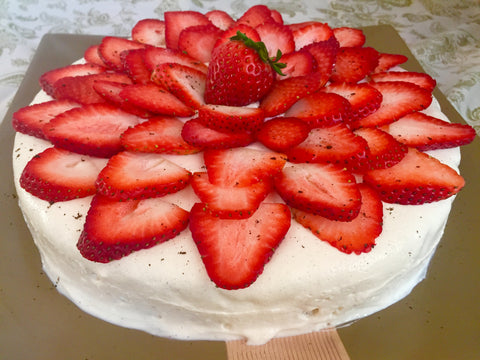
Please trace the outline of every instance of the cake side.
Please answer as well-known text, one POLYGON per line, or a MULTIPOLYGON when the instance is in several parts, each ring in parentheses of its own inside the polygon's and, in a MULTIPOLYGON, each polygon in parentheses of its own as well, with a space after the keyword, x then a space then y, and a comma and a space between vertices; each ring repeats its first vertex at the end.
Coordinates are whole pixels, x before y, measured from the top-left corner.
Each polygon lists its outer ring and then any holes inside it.
MULTIPOLYGON (((22 189, 18 183, 19 176, 27 161, 36 153, 51 145, 47 142, 22 134, 17 134, 13 153, 15 182, 21 208, 41 255, 44 269, 59 291, 88 313, 118 325, 139 329, 156 335, 184 339, 224 340, 246 338, 253 344, 263 343, 276 336, 292 335, 344 324, 385 308, 407 295, 416 284, 423 279, 430 259, 442 235, 454 197, 439 202, 417 206, 384 204, 384 228, 373 251, 360 256, 344 254, 317 238, 299 224, 293 222, 288 234, 257 281, 248 288, 230 291, 218 288, 209 280, 188 229, 170 241, 107 264, 100 264, 86 260, 79 254, 76 244, 82 230, 91 197, 52 204, 34 197, 22 189)), ((457 170, 460 159, 459 148, 431 151, 430 154, 457 170)), ((190 187, 177 194, 166 198, 187 210, 196 199, 190 187)), ((189 170, 201 165, 195 155, 168 157, 178 161, 189 170)), ((445 119, 435 102, 426 112, 430 115, 445 119)), ((46 95, 39 95, 35 101, 46 101, 46 95)), ((272 195, 269 201, 281 201, 277 196, 272 195)))

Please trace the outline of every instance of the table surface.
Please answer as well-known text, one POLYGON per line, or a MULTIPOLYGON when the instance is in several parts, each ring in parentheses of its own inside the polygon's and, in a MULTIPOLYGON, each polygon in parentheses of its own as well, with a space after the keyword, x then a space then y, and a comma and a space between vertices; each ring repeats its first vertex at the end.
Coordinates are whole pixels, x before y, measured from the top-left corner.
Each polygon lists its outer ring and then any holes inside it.
MULTIPOLYGON (((408 354, 410 358, 467 359, 480 357, 480 311, 473 298, 479 295, 479 268, 475 255, 480 249, 475 237, 479 230, 478 220, 471 199, 477 198, 480 190, 480 176, 477 164, 480 157, 479 138, 462 152, 462 174, 474 183, 458 196, 443 240, 432 263, 427 280, 421 283, 409 297, 386 310, 338 331, 352 359, 375 358, 405 358, 400 354, 408 354), (411 321, 404 319, 409 312, 411 321)), ((302 21, 312 18, 329 23, 333 26, 364 26, 388 23, 392 25, 425 70, 437 79, 438 87, 451 104, 452 117, 459 121, 463 120, 479 129, 480 107, 480 5, 478 1, 445 2, 439 1, 372 1, 368 0, 333 2, 323 0, 309 3, 294 0, 287 3, 263 2, 282 11, 286 22, 302 21)), ((76 353, 85 358, 102 358, 100 354, 116 354, 117 358, 133 358, 115 338, 128 336, 131 342, 138 342, 136 348, 142 349, 146 359, 168 347, 171 358, 185 358, 185 353, 209 355, 213 358, 223 358, 224 348, 221 344, 173 342, 106 324, 76 310, 73 305, 55 292, 54 288, 40 271, 38 255, 25 227, 18 229, 12 225, 22 221, 18 209, 12 214, 1 211, 2 247, 10 234, 26 240, 14 246, 15 254, 28 257, 31 272, 14 275, 7 267, 16 261, 7 254, 0 254, 0 355, 22 354, 17 336, 25 334, 33 346, 24 347, 28 354, 37 347, 51 358, 65 350, 55 349, 55 341, 48 345, 41 342, 52 339, 47 333, 61 337, 58 342, 69 341, 72 347, 70 354, 76 353), (19 294, 19 306, 28 312, 21 316, 8 306, 8 284, 2 281, 8 278, 34 284, 34 289, 22 289, 19 294), (49 302, 53 302, 67 318, 45 319, 49 302), (38 333, 42 321, 58 326, 44 334, 38 333), (94 347, 87 343, 101 333, 103 341, 94 347), (25 329, 25 318, 30 317, 38 325, 25 329), (83 337, 72 341, 78 331, 83 337), (87 332, 96 329, 96 334, 87 332), (46 298, 35 298, 40 294, 46 298)), ((161 17, 165 10, 188 9, 205 12, 213 8, 219 8, 237 16, 252 4, 247 1, 163 1, 143 1, 132 6, 130 0, 104 1, 86 0, 73 3, 40 0, 6 1, 1 2, 7 11, 0 12, 0 112, 0 120, 6 114, 23 79, 43 36, 48 33, 93 34, 128 36, 132 25, 141 18, 161 17)), ((1 209, 15 207, 15 199, 8 185, 2 187, 1 209)), ((8 127, 4 122, 0 131, 2 147, 10 141, 5 131, 8 127)), ((1 154, 2 168, 11 161, 8 146, 1 154)), ((382 36, 374 31, 370 36, 382 36)))

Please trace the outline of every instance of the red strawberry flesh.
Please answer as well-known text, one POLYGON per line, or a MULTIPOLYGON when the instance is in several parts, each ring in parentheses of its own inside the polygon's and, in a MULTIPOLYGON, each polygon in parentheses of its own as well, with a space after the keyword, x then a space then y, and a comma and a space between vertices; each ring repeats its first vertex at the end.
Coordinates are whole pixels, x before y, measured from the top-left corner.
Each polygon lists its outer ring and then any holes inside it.
POLYGON ((77 246, 83 256, 92 261, 104 263, 119 259, 135 251, 150 248, 175 237, 188 226, 188 219, 189 213, 176 205, 166 202, 159 198, 141 200, 117 201, 100 195, 96 195, 87 214, 84 230, 80 236, 77 246))
POLYGON ((375 192, 364 184, 359 184, 359 188, 362 198, 362 206, 358 216, 354 219, 348 222, 343 222, 331 220, 326 218, 296 209, 292 209, 292 213, 295 220, 307 228, 316 236, 320 239, 329 243, 336 248, 341 251, 348 254, 354 253, 358 255, 364 253, 370 252, 375 245, 376 239, 382 232, 383 206, 381 200, 375 192))
POLYGON ((263 203, 253 215, 246 219, 221 219, 209 213, 202 203, 197 203, 192 208, 190 215, 190 229, 210 279, 219 287, 227 289, 239 289, 247 287, 252 284, 263 271, 265 266, 269 261, 274 251, 282 241, 290 226, 290 212, 287 206, 279 203, 263 203))

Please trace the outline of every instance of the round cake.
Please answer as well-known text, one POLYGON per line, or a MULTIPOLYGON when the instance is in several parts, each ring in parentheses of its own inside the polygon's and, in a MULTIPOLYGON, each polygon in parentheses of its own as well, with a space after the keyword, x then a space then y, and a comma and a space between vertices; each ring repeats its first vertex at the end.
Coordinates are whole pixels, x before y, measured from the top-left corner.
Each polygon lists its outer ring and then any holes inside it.
POLYGON ((30 105, 14 113, 13 125, 17 131, 13 153, 14 178, 20 207, 40 253, 44 269, 56 288, 83 310, 108 322, 165 337, 194 340, 220 340, 247 339, 249 344, 262 344, 275 337, 295 335, 343 325, 385 308, 406 296, 423 277, 443 233, 455 195, 462 187, 459 145, 469 143, 475 134, 469 126, 450 124, 431 95, 434 82, 428 75, 402 71, 396 66, 407 60, 401 55, 383 54, 365 46, 362 31, 349 28, 332 29, 326 24, 314 22, 286 25, 278 11, 255 5, 237 20, 218 10, 203 14, 189 11, 167 12, 164 20, 145 19, 133 27, 131 40, 109 37, 85 52, 84 60, 47 73, 41 79, 43 90, 30 105), (233 71, 226 71, 225 55, 237 52, 242 58, 233 71), (240 74, 244 61, 257 69, 240 74))

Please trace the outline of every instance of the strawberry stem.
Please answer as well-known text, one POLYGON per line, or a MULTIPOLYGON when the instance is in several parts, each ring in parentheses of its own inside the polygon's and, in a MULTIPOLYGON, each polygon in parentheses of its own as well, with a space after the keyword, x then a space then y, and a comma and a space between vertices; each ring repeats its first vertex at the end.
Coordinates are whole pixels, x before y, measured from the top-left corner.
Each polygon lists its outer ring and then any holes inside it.
POLYGON ((286 76, 280 70, 286 67, 286 63, 280 63, 279 61, 282 55, 281 49, 278 49, 277 53, 275 58, 269 58, 268 51, 264 43, 260 41, 257 42, 251 39, 245 34, 239 31, 238 30, 236 35, 230 38, 230 40, 237 41, 242 41, 246 46, 251 48, 255 50, 259 55, 259 56, 264 62, 269 64, 273 69, 277 73, 282 76, 286 76))

